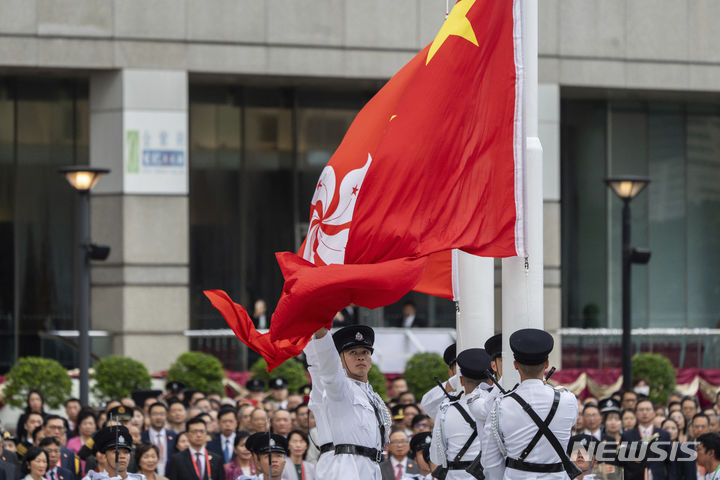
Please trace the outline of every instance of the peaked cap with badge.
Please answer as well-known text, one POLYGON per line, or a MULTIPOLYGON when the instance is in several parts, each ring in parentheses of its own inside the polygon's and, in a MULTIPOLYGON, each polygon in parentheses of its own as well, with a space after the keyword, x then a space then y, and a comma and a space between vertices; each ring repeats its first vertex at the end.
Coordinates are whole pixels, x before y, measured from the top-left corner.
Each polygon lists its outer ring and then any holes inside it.
POLYGON ((374 330, 370 327, 362 325, 354 325, 342 328, 335 332, 332 337, 337 350, 341 353, 346 350, 358 347, 363 347, 368 349, 373 352, 374 339, 375 337, 374 330))
POLYGON ((485 350, 480 348, 472 348, 462 351, 457 357, 457 363, 460 369, 461 376, 476 380, 481 380, 489 378, 488 372, 491 368, 490 362, 491 358, 485 350))
POLYGON ((252 392, 261 392, 265 391, 265 382, 261 379, 251 379, 247 381, 246 385, 246 389, 252 392))
POLYGON ((620 413, 621 409, 620 406, 622 405, 618 401, 613 398, 607 398, 599 401, 599 408, 601 413, 604 414, 614 412, 620 413))
POLYGON ((404 413, 405 405, 396 405, 391 408, 391 416, 392 420, 403 420, 404 418, 404 413))
POLYGON ((248 437, 246 444, 246 448, 253 453, 258 454, 264 454, 273 452, 288 454, 288 445, 287 440, 283 436, 276 434, 270 434, 266 432, 258 432, 248 437))
POLYGON ((113 449, 116 447, 132 451, 133 447, 133 441, 128 429, 124 426, 112 426, 110 427, 104 427, 96 433, 94 438, 95 450, 104 454, 107 450, 113 449))
POLYGON ((410 442, 410 450, 413 454, 425 449, 429 449, 432 441, 432 432, 422 432, 414 435, 413 436, 410 442))
POLYGON ((554 342, 553 338, 548 332, 538 329, 528 328, 516 331, 510 337, 510 347, 514 354, 514 358, 519 364, 528 365, 538 365, 544 363, 548 357, 554 346, 554 342))
POLYGON ((288 387, 288 383, 286 379, 281 377, 280 377, 270 380, 270 389, 275 390, 280 390, 285 389, 288 387))
POLYGON ((132 418, 133 414, 133 409, 123 405, 119 405, 111 409, 107 413, 107 418, 120 421, 128 421, 132 418))

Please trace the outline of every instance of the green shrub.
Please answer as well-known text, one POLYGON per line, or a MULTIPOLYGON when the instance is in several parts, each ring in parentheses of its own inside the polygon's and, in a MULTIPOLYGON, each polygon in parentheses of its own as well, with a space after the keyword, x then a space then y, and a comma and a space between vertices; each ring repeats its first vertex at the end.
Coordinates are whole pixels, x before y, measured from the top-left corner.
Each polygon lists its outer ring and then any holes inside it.
POLYGON ((197 390, 206 393, 217 393, 222 395, 224 390, 222 381, 224 377, 224 371, 221 363, 215 356, 201 352, 185 352, 179 356, 171 366, 166 375, 166 381, 177 381, 181 382, 189 389, 197 390))
POLYGON ((665 357, 658 354, 643 353, 632 356, 632 370, 633 380, 645 379, 650 386, 650 398, 653 403, 660 404, 666 404, 669 394, 676 388, 676 372, 671 362, 665 357))
POLYGON ((301 362, 294 358, 290 358, 270 372, 267 372, 267 365, 264 359, 260 358, 251 366, 252 378, 263 380, 267 386, 270 380, 281 377, 288 381, 288 390, 291 392, 297 392, 299 388, 309 383, 309 380, 305 368, 301 362))
POLYGON ((59 408, 70 395, 72 383, 65 368, 55 360, 38 357, 25 357, 19 359, 17 363, 11 368, 6 377, 4 387, 5 402, 16 407, 25 407, 28 394, 32 390, 36 390, 42 393, 46 405, 51 408, 59 408))
POLYGON ((417 353, 410 358, 406 365, 404 376, 409 389, 415 396, 419 400, 429 390, 436 385, 435 376, 444 382, 448 377, 448 368, 441 355, 434 353, 417 353))
POLYGON ((368 379, 374 390, 384 401, 388 401, 387 390, 387 380, 385 376, 381 371, 377 365, 373 364, 368 374, 368 379))
POLYGON ((129 396, 131 392, 135 390, 148 389, 151 387, 151 377, 147 369, 144 364, 131 358, 117 355, 111 355, 100 360, 95 364, 93 377, 95 380, 95 384, 92 389, 94 394, 99 398, 103 400, 115 399, 129 396))

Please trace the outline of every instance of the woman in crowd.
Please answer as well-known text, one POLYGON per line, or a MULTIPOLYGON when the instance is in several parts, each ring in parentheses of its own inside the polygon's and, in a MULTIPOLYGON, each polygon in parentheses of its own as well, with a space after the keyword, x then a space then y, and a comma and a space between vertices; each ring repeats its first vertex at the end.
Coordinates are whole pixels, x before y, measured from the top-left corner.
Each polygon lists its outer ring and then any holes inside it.
POLYGON ((22 473, 25 475, 23 480, 45 480, 44 476, 47 470, 49 461, 48 454, 42 449, 38 447, 31 447, 23 457, 22 468, 22 473))
POLYGON ((77 454, 82 447, 92 436, 97 430, 97 422, 95 413, 92 409, 84 408, 78 413, 74 436, 67 443, 67 448, 68 448, 77 454))
POLYGON ((148 443, 141 443, 136 449, 135 456, 139 471, 138 473, 143 474, 147 480, 167 480, 167 477, 161 475, 156 472, 159 459, 159 451, 156 445, 148 443))
POLYGON ((686 428, 685 419, 680 410, 676 410, 669 415, 669 419, 674 421, 678 427, 678 434, 677 441, 682 442, 687 442, 687 436, 685 432, 686 428))
POLYGON ((16 429, 16 435, 20 440, 24 439, 33 432, 26 432, 25 425, 27 418, 30 413, 39 413, 44 419, 46 415, 44 408, 44 399, 41 393, 36 390, 31 390, 28 395, 26 402, 26 407, 24 413, 19 417, 16 429))
POLYGON ((676 421, 670 418, 666 418, 661 424, 661 428, 669 433, 671 441, 675 442, 679 441, 679 434, 680 430, 678 425, 676 421))
POLYGON ((256 475, 256 470, 252 460, 252 454, 246 447, 247 438, 250 436, 250 432, 246 430, 241 430, 236 433, 234 443, 234 458, 229 462, 224 465, 225 475, 226 480, 233 480, 242 475, 251 476, 256 475))
POLYGON ((315 466, 304 460, 309 444, 306 434, 298 430, 292 430, 288 436, 288 446, 290 453, 283 472, 283 478, 287 478, 287 480, 315 480, 315 466))
POLYGON ((186 450, 190 444, 186 432, 178 432, 178 434, 175 445, 173 450, 173 454, 186 450))
POLYGON ((610 411, 605 413, 603 418, 604 432, 602 438, 603 441, 620 443, 623 424, 621 420, 620 412, 616 411, 610 411))
POLYGON ((637 418, 634 410, 626 409, 621 411, 621 418, 623 431, 631 430, 635 428, 637 424, 637 418))

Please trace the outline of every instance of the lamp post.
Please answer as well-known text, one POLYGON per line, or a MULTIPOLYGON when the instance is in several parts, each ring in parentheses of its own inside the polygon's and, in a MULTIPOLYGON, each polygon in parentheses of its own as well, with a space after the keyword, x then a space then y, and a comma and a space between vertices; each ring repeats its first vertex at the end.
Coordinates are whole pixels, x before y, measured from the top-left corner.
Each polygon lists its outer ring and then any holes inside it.
POLYGON ((623 390, 627 391, 632 389, 632 378, 631 359, 632 355, 631 332, 632 327, 631 316, 631 267, 632 263, 647 264, 650 258, 650 250, 631 247, 631 223, 630 202, 636 196, 650 183, 650 179, 646 177, 635 176, 607 177, 604 181, 623 202, 622 221, 622 358, 623 390))
POLYGON ((71 166, 58 169, 59 173, 65 176, 68 181, 79 194, 76 211, 76 248, 74 252, 74 292, 75 312, 79 334, 79 380, 81 405, 89 405, 89 366, 90 354, 89 331, 90 327, 89 316, 90 273, 89 263, 90 259, 105 260, 109 254, 109 247, 91 244, 90 236, 89 192, 97 183, 101 175, 109 173, 109 169, 98 168, 86 166, 71 166))

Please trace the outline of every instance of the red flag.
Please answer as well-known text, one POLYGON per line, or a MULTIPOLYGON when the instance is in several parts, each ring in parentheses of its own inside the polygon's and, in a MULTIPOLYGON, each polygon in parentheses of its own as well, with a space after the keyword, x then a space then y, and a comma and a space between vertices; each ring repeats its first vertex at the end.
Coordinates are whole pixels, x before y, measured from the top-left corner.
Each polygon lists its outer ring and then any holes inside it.
POLYGON ((311 202, 310 228, 298 255, 286 253, 277 255, 285 280, 282 297, 272 317, 270 332, 272 340, 289 339, 297 343, 331 320, 335 313, 350 303, 371 308, 391 303, 412 289, 449 297, 451 279, 449 264, 452 248, 487 257, 524 256, 523 199, 522 62, 519 1, 461 0, 456 4, 434 41, 398 72, 358 114, 342 142, 321 175, 311 202))

